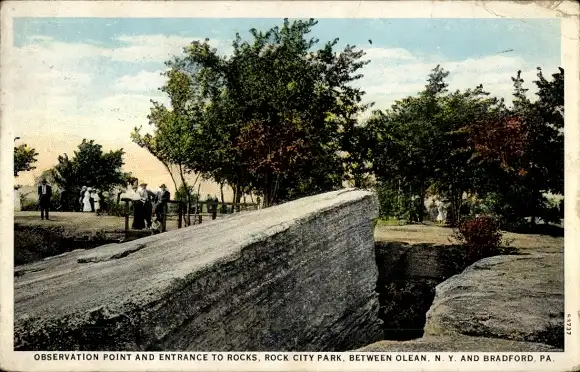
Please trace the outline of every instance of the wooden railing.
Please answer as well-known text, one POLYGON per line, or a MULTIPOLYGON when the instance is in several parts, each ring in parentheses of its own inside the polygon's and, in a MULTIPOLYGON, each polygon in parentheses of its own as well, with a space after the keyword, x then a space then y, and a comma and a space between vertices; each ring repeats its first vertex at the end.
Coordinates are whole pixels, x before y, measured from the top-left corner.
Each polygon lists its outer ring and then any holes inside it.
MULTIPOLYGON (((176 200, 169 200, 164 206, 163 217, 161 224, 161 231, 165 233, 167 225, 167 218, 169 214, 169 205, 177 205, 177 214, 171 214, 177 216, 177 229, 182 228, 183 224, 201 224, 205 215, 213 220, 217 219, 219 215, 225 215, 234 213, 238 211, 255 210, 259 208, 258 204, 246 203, 240 203, 205 201, 200 201, 192 203, 187 209, 187 202, 176 200), (193 223, 191 223, 191 216, 193 216, 193 223)), ((129 231, 129 221, 132 214, 130 206, 133 201, 132 199, 122 198, 121 200, 124 204, 124 225, 125 231, 129 231)))

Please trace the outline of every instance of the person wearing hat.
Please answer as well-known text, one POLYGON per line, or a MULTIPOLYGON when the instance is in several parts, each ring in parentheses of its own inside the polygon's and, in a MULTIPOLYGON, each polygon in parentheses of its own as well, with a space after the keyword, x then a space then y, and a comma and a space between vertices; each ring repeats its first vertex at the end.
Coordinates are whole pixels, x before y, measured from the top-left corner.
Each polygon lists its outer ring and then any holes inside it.
POLYGON ((170 199, 170 193, 167 189, 165 184, 159 185, 160 191, 156 195, 155 199, 156 203, 155 208, 156 222, 162 223, 164 217, 163 214, 167 205, 167 204, 170 199))
POLYGON ((46 179, 42 179, 41 183, 38 187, 38 201, 41 212, 41 219, 44 220, 44 219, 49 220, 49 212, 52 194, 52 187, 48 184, 46 179))
POLYGON ((138 188, 134 186, 133 189, 133 193, 131 194, 132 198, 133 212, 133 219, 132 228, 138 230, 142 230, 145 226, 144 211, 144 206, 141 197, 143 187, 139 186, 138 188))
POLYGON ((151 224, 152 210, 153 210, 151 201, 152 197, 152 193, 147 189, 147 184, 143 182, 140 186, 139 193, 140 201, 142 204, 143 212, 143 216, 145 223, 145 228, 150 228, 151 224))

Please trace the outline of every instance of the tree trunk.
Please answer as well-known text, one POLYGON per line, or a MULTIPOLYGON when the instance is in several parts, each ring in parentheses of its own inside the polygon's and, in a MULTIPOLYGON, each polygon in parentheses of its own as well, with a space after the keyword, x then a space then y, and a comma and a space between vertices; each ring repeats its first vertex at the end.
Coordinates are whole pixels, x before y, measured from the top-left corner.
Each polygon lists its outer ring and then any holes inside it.
POLYGON ((425 194, 425 189, 424 182, 422 182, 420 188, 419 202, 418 209, 418 219, 420 223, 423 223, 424 218, 424 214, 425 194))
POLYGON ((276 180, 274 185, 274 189, 272 197, 272 203, 278 202, 277 201, 277 195, 279 188, 280 174, 278 173, 276 177, 276 180))
POLYGON ((171 170, 168 164, 164 162, 162 162, 165 167, 170 175, 171 178, 174 185, 175 191, 176 193, 178 189, 178 188, 174 175, 173 175, 171 170))
POLYGON ((198 185, 197 196, 196 201, 194 219, 194 224, 195 222, 195 221, 199 221, 200 224, 201 222, 201 218, 200 220, 201 214, 201 208, 199 203, 199 199, 201 183, 198 185))
POLYGON ((240 205, 242 194, 242 189, 238 182, 236 185, 237 192, 236 193, 236 201, 235 199, 236 207, 236 212, 240 212, 240 205))
POLYGON ((529 202, 530 208, 530 222, 529 227, 530 225, 530 230, 532 231, 534 230, 536 226, 537 212, 537 202, 539 199, 538 194, 540 194, 536 192, 532 192, 532 199, 530 204, 529 202))
POLYGON ((183 172, 183 169, 180 163, 179 166, 179 172, 181 180, 185 190, 186 198, 186 205, 187 211, 183 215, 185 226, 190 226, 190 209, 191 203, 189 191, 183 172))

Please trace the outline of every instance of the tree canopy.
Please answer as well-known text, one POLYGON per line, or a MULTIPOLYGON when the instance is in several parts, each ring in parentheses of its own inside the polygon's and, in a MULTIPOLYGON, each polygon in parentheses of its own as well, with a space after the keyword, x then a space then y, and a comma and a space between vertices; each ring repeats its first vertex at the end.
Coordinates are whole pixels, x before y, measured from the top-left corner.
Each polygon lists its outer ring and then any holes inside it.
POLYGON ((37 162, 37 159, 38 153, 36 153, 35 149, 31 148, 25 144, 14 147, 14 176, 17 177, 19 173, 36 169, 36 168, 33 164, 37 162))
MULTIPOLYGON (((545 193, 563 194, 563 70, 552 76, 553 80, 547 80, 540 69, 535 83, 538 88, 537 99, 533 101, 528 98, 520 72, 512 79, 514 86, 514 98, 511 107, 485 91, 481 85, 462 91, 448 92, 445 80, 448 73, 437 66, 429 76, 425 89, 417 94, 398 101, 388 110, 375 112, 368 124, 373 143, 372 152, 373 171, 385 196, 402 195, 403 199, 415 196, 421 200, 417 214, 421 221, 426 190, 441 196, 450 203, 450 219, 453 224, 460 218, 460 209, 466 195, 476 195, 487 202, 495 212, 512 219, 531 217, 531 224, 538 216, 548 221, 552 218, 546 206, 545 193)), ((397 208, 391 203, 386 208, 397 214, 397 208)), ((403 210, 410 209, 408 202, 403 210)))
POLYGON ((374 111, 367 121, 361 117, 373 104, 363 104, 364 91, 355 85, 367 63, 362 50, 350 45, 338 50, 338 39, 323 42, 308 36, 317 23, 313 20, 286 21, 263 32, 252 28, 248 40, 236 33, 229 56, 221 54, 206 41, 195 41, 184 48, 183 53, 166 62, 166 84, 160 88, 170 99, 169 107, 153 101, 149 121, 153 130, 148 132, 136 127, 132 139, 157 157, 169 170, 178 189, 172 169, 177 169, 182 189, 191 190, 184 177, 188 172, 233 188, 235 201, 239 201, 242 194, 252 193, 262 196, 267 206, 308 195, 340 188, 346 182, 358 187, 369 186, 369 180, 376 180, 378 192, 390 200, 381 204, 383 213, 394 215, 412 212, 414 220, 424 219, 424 204, 428 195, 437 195, 448 203, 451 224, 459 221, 467 199, 478 199, 494 212, 513 220, 528 217, 549 220, 544 193, 563 193, 563 95, 564 70, 560 70, 548 80, 539 69, 535 84, 538 89, 536 100, 529 98, 519 71, 513 79, 515 97, 510 105, 488 93, 481 84, 468 89, 450 91, 447 82, 449 74, 442 66, 436 66, 427 77, 425 87, 416 94, 397 101, 388 109, 374 111))
MULTIPOLYGON (((349 45, 339 52, 334 50, 338 40, 329 41, 317 50, 318 40, 306 37, 317 22, 313 20, 292 22, 285 20, 282 26, 263 31, 251 30, 252 40, 244 40, 237 34, 231 55, 223 56, 209 46, 208 41, 191 43, 184 51, 184 55, 167 62, 169 82, 161 89, 170 96, 172 110, 155 102, 151 113, 172 112, 164 117, 168 125, 152 119, 156 131, 148 137, 136 133, 135 138, 147 138, 148 143, 179 143, 184 156, 179 158, 185 168, 217 182, 231 184, 238 200, 243 192, 252 192, 263 195, 266 205, 339 187, 350 174, 358 153, 349 147, 351 138, 355 138, 358 114, 367 108, 361 102, 364 92, 351 84, 362 76, 356 72, 368 62, 361 59, 365 53, 349 45), (181 142, 169 140, 171 132, 177 135, 181 142), (171 131, 163 132, 164 127, 171 127, 171 131)), ((155 153, 157 149, 142 142, 142 146, 155 153)))
POLYGON ((76 193, 84 186, 92 187, 105 191, 107 191, 116 186, 123 186, 132 181, 131 175, 122 171, 124 151, 122 149, 106 152, 102 151, 102 146, 96 143, 92 140, 83 139, 77 150, 70 159, 66 153, 58 157, 58 164, 50 170, 58 187, 69 192, 76 193))

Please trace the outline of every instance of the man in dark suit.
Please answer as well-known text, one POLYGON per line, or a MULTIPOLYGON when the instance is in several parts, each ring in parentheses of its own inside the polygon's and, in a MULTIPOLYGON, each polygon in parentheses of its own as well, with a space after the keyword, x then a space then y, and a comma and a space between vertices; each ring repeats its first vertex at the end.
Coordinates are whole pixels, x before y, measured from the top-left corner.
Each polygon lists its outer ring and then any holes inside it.
POLYGON ((48 221, 49 219, 49 212, 52 194, 52 187, 48 184, 46 179, 43 179, 38 187, 38 197, 39 205, 41 212, 41 219, 44 220, 45 216, 48 221))
POLYGON ((170 199, 170 193, 167 189, 165 184, 162 184, 159 191, 156 196, 156 200, 155 213, 157 222, 162 223, 163 219, 163 214, 167 205, 167 204, 170 199))

